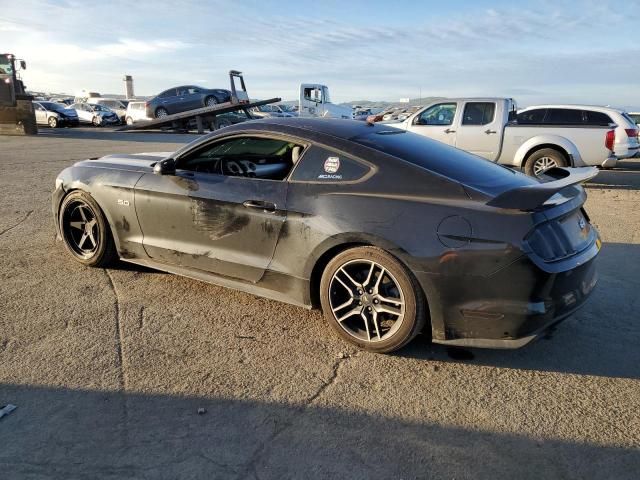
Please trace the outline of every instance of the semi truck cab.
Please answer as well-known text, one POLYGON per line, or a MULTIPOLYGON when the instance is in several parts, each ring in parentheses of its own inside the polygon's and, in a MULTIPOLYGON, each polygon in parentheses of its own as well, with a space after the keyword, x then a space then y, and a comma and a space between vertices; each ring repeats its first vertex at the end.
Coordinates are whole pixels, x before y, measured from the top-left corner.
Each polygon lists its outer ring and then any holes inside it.
POLYGON ((305 83, 300 85, 299 94, 299 117, 316 117, 333 118, 352 119, 352 109, 331 103, 329 89, 326 85, 305 83))

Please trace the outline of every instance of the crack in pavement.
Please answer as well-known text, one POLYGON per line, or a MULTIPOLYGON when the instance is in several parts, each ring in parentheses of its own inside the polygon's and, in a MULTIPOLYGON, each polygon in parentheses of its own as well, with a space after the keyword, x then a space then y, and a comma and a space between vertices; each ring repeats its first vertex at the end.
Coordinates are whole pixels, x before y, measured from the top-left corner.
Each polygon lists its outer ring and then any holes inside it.
POLYGON ((120 389, 125 391, 127 382, 123 349, 123 329, 121 319, 120 297, 112 276, 108 269, 103 269, 109 281, 110 287, 114 294, 115 321, 116 333, 115 337, 119 368, 119 372, 118 377, 120 389))
POLYGON ((31 210, 27 212, 27 213, 22 219, 12 226, 9 227, 5 229, 0 232, 0 236, 14 229, 23 223, 33 214, 34 210, 31 210))
POLYGON ((124 337, 121 316, 121 311, 120 298, 117 287, 111 274, 108 269, 104 269, 105 274, 109 282, 110 287, 114 295, 115 321, 115 338, 118 361, 118 375, 119 391, 123 394, 122 403, 122 414, 120 420, 122 427, 122 442, 126 448, 129 444, 129 435, 128 426, 129 418, 128 397, 125 393, 127 386, 127 380, 125 359, 123 349, 123 341, 124 337))
MULTIPOLYGON (((248 478, 251 476, 257 480, 259 477, 256 467, 261 460, 265 457, 274 441, 284 432, 293 425, 294 421, 290 421, 281 423, 281 426, 275 428, 274 432, 266 439, 262 443, 256 450, 247 463, 238 478, 248 478)), ((333 385, 338 378, 341 367, 349 360, 359 356, 360 352, 346 355, 338 359, 333 365, 331 375, 327 381, 323 382, 317 390, 305 402, 294 409, 290 418, 295 418, 301 414, 331 386, 333 385)))

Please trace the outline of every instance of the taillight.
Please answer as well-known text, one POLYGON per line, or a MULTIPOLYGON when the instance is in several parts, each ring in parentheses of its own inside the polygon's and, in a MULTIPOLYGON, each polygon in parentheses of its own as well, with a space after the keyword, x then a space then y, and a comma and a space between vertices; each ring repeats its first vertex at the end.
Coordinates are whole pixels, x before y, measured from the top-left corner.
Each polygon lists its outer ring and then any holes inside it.
POLYGON ((639 130, 637 129, 625 129, 625 131, 628 137, 631 138, 638 137, 639 133, 639 130))
POLYGON ((612 151, 613 151, 613 147, 615 142, 615 130, 611 130, 606 133, 605 142, 605 144, 606 148, 612 151))

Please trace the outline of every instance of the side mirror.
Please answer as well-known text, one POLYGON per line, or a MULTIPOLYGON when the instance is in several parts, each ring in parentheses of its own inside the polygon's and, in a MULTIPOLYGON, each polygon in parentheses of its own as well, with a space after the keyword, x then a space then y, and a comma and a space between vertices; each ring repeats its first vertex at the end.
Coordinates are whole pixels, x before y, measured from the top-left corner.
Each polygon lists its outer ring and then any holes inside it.
POLYGON ((175 174, 176 170, 175 160, 173 158, 169 158, 155 163, 153 169, 154 173, 160 175, 170 175, 175 174))
POLYGON ((20 65, 22 70, 26 70, 26 64, 25 60, 21 60, 20 63, 20 65))

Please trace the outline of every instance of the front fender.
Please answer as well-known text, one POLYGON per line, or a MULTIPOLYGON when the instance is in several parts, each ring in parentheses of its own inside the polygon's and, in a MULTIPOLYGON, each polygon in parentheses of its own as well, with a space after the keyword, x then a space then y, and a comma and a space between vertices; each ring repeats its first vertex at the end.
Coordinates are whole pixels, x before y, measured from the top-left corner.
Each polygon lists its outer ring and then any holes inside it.
POLYGON ((534 136, 524 142, 518 149, 514 157, 514 164, 522 167, 530 151, 544 145, 547 148, 553 148, 560 149, 567 153, 569 157, 570 166, 582 165, 583 163, 582 158, 575 144, 566 138, 558 135, 548 134, 534 136))

